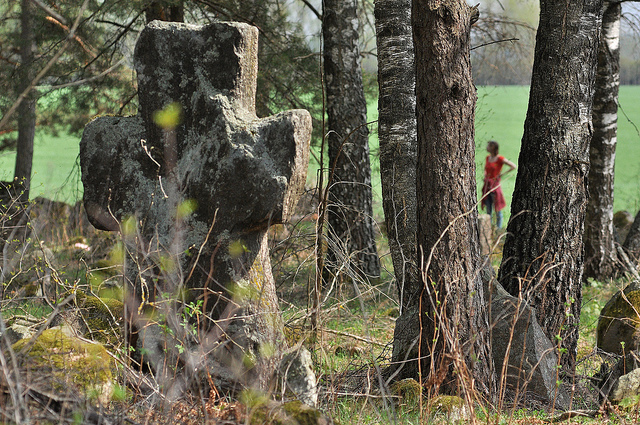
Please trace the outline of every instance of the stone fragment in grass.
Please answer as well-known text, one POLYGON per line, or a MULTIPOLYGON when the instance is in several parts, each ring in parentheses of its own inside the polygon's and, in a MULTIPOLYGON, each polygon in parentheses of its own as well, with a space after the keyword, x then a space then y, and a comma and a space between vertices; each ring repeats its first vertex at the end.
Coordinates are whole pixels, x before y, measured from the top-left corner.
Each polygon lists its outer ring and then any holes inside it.
POLYGON ((607 352, 619 355, 623 355, 640 348, 640 289, 635 285, 630 285, 622 291, 618 291, 605 305, 601 311, 597 326, 596 339, 597 347, 607 352))
POLYGON ((611 394, 610 400, 615 403, 620 402, 627 398, 640 396, 640 369, 635 369, 630 372, 620 377, 611 394))
POLYGON ((440 415, 444 415, 449 422, 458 423, 466 423, 470 418, 470 412, 464 400, 457 396, 440 395, 429 401, 430 413, 437 416, 440 415))
POLYGON ((310 352, 304 347, 295 348, 290 352, 284 355, 279 367, 279 374, 282 378, 281 388, 285 388, 285 396, 290 392, 295 398, 312 407, 316 407, 318 400, 318 393, 315 373, 313 367, 313 363, 310 352))

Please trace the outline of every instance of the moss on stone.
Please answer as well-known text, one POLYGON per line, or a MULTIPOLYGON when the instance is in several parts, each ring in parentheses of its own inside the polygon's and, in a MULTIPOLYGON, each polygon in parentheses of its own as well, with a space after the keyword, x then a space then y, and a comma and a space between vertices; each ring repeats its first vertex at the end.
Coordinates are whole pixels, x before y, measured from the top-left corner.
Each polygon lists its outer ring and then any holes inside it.
POLYGON ((628 288, 623 292, 617 292, 602 310, 599 319, 597 329, 597 346, 606 351, 618 354, 622 354, 623 349, 626 351, 635 350, 640 342, 639 338, 640 334, 640 290, 633 288, 628 288), (619 343, 624 342, 624 347, 619 343))
POLYGON ((274 401, 266 401, 258 405, 254 405, 251 410, 249 423, 252 425, 327 425, 331 424, 340 425, 337 421, 329 418, 317 409, 304 404, 297 400, 282 404, 274 401))
POLYGON ((429 405, 431 414, 438 415, 440 414, 446 416, 451 421, 455 422, 467 419, 468 415, 468 410, 464 400, 458 396, 440 395, 431 400, 429 405))
POLYGON ((420 384, 415 380, 411 378, 407 378, 393 383, 390 388, 393 395, 400 397, 403 403, 410 407, 418 404, 419 400, 420 400, 421 388, 420 384))
POLYGON ((284 411, 301 425, 313 425, 318 424, 321 419, 323 418, 323 414, 318 410, 312 407, 305 405, 300 401, 296 400, 294 401, 288 402, 283 405, 284 411))
POLYGON ((444 412, 448 412, 455 408, 459 408, 463 407, 465 403, 464 400, 457 396, 440 395, 431 400, 432 410, 439 410, 444 412))
MULTIPOLYGON (((113 389, 113 372, 115 365, 103 345, 88 343, 67 335, 59 328, 53 328, 44 331, 26 352, 21 360, 22 366, 29 370, 32 375, 40 377, 39 384, 46 384, 52 391, 81 393, 91 401, 103 403, 109 402, 113 389)), ((22 339, 14 344, 12 349, 19 352, 29 344, 30 339, 22 339)))
POLYGON ((124 314, 124 306, 123 302, 115 298, 97 297, 90 295, 86 295, 83 291, 79 290, 75 292, 76 298, 76 303, 81 315, 80 321, 82 322, 80 331, 86 337, 95 341, 117 347, 120 343, 122 334, 121 330, 124 314))

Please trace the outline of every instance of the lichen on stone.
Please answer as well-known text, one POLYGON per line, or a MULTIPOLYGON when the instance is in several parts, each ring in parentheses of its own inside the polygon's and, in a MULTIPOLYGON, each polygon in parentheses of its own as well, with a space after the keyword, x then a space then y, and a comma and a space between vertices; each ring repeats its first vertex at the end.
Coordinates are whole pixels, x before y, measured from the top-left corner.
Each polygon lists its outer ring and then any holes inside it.
POLYGON ((102 298, 91 296, 86 296, 78 300, 82 315, 87 328, 86 336, 90 339, 115 346, 119 345, 121 333, 121 329, 124 311, 124 305, 122 301, 111 298, 102 298))

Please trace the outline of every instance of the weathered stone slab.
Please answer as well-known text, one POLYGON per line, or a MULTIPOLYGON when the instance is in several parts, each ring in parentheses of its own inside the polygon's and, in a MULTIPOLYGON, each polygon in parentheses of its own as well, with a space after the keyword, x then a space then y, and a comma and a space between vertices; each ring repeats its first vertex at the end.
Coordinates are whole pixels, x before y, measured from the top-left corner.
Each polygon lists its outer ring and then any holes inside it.
MULTIPOLYGON (((306 111, 296 110, 261 119, 255 116, 255 96, 257 72, 257 29, 246 24, 222 23, 200 26, 153 21, 142 32, 135 51, 135 67, 138 74, 140 113, 134 117, 98 118, 87 125, 81 143, 81 162, 85 209, 96 228, 118 231, 130 216, 123 233, 135 255, 129 258, 126 274, 133 288, 136 300, 128 300, 134 338, 148 323, 146 311, 159 309, 166 293, 186 303, 202 303, 201 311, 208 320, 198 320, 198 352, 206 354, 200 361, 194 350, 187 364, 221 379, 215 385, 239 388, 246 386, 267 387, 279 360, 277 354, 283 342, 280 316, 266 241, 267 227, 286 221, 292 213, 306 179, 312 119, 306 111), (161 125, 156 114, 170 105, 181 112, 175 124, 161 125)), ((163 348, 143 347, 161 352, 163 348)))
POLYGON ((482 274, 487 300, 490 304, 490 318, 492 353, 499 385, 505 384, 522 396, 528 393, 532 393, 561 409, 568 408, 570 404, 570 398, 562 386, 558 386, 558 360, 554 346, 544 333, 537 321, 535 310, 524 301, 510 295, 496 280, 492 269, 488 264, 482 274))

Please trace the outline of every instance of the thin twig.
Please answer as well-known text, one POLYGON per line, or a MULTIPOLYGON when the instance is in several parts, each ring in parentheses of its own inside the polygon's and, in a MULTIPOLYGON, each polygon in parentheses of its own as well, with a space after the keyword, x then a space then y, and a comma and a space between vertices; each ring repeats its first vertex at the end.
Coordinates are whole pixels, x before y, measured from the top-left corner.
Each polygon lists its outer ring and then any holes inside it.
POLYGON ((20 94, 18 98, 5 114, 0 121, 0 130, 4 127, 28 94, 47 73, 52 66, 57 62, 71 42, 80 23, 83 14, 88 5, 89 0, 84 0, 77 17, 65 40, 64 44, 60 48, 53 57, 49 60, 45 66, 37 75, 25 90, 20 94))
POLYGON ((493 41, 481 44, 482 45, 475 46, 470 48, 470 50, 474 50, 478 48, 485 47, 494 44, 511 41, 519 41, 519 39, 517 38, 509 38, 511 39, 506 39, 493 41))

